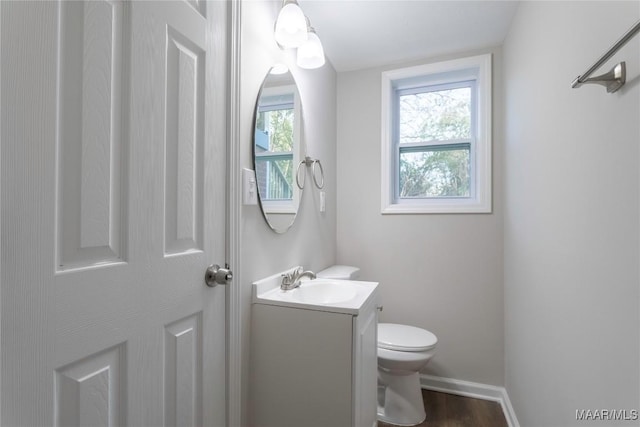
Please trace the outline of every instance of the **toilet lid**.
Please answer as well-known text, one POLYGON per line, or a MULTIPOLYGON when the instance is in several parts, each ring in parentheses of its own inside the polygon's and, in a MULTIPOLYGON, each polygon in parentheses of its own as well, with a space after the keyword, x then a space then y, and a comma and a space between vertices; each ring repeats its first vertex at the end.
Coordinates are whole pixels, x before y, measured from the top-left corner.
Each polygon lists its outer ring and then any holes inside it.
POLYGON ((385 349, 398 351, 415 352, 425 351, 433 348, 437 343, 437 337, 432 333, 423 329, 407 325, 384 323, 378 324, 378 346, 385 349))

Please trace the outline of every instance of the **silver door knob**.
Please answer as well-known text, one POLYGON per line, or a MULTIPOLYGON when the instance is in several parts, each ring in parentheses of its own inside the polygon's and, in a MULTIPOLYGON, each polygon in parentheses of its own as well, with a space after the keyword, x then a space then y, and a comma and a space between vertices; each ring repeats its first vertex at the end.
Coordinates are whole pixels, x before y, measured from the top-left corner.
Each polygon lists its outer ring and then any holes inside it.
POLYGON ((233 278, 233 273, 228 269, 228 265, 223 268, 216 264, 213 264, 207 268, 205 275, 205 282, 209 287, 213 287, 219 284, 222 285, 228 285, 233 278))

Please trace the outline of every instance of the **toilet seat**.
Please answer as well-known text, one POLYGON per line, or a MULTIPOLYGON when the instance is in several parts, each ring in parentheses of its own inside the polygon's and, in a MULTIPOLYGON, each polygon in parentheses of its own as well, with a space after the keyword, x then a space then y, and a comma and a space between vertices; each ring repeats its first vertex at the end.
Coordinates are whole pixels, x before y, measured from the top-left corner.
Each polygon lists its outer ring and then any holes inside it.
POLYGON ((407 325, 384 323, 378 323, 378 347, 389 350, 409 352, 423 352, 434 348, 437 343, 437 337, 432 333, 423 329, 407 325))

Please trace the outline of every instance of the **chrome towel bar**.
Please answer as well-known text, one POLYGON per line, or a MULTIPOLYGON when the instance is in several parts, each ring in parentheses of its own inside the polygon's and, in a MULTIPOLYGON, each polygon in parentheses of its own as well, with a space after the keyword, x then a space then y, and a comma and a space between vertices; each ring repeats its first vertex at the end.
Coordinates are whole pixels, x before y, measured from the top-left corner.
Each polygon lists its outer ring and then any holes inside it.
POLYGON ((626 78, 626 65, 624 61, 617 64, 607 73, 590 78, 589 77, 640 31, 640 20, 635 25, 628 30, 601 58, 584 73, 576 78, 572 83, 572 88, 579 88, 582 84, 591 83, 601 84, 606 87, 608 93, 614 93, 625 84, 626 78))
POLYGON ((308 167, 312 166, 312 174, 315 186, 319 189, 323 189, 324 185, 324 171, 321 163, 319 159, 313 159, 307 155, 304 160, 301 160, 297 167, 296 172, 296 182, 299 189, 304 189, 306 179, 306 175, 303 174, 302 185, 300 182, 300 169, 302 165, 306 165, 308 167), (317 174, 316 169, 316 164, 319 168, 320 174, 320 182, 318 182, 317 174))

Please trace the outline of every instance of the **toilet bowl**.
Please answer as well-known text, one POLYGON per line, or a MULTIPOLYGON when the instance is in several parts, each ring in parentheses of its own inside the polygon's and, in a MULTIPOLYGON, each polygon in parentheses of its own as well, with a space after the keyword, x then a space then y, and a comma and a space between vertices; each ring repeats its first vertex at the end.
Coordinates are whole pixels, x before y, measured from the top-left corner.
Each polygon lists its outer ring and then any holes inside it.
POLYGON ((395 425, 410 426, 422 423, 426 417, 420 384, 419 372, 433 356, 437 342, 437 337, 432 333, 423 329, 406 325, 386 323, 379 323, 378 328, 378 420, 395 425))

